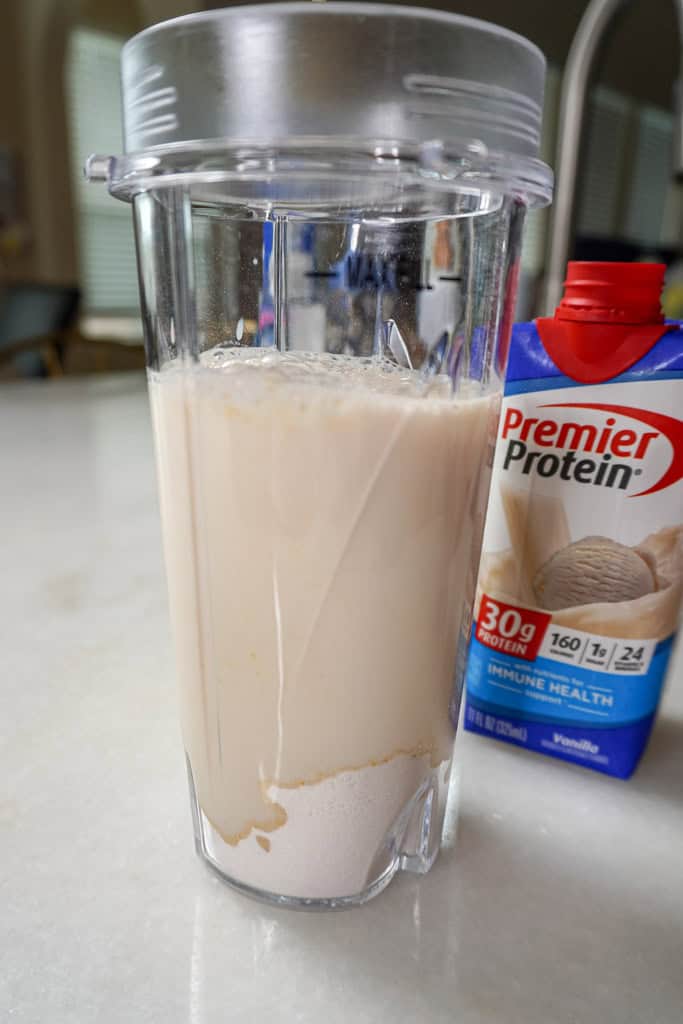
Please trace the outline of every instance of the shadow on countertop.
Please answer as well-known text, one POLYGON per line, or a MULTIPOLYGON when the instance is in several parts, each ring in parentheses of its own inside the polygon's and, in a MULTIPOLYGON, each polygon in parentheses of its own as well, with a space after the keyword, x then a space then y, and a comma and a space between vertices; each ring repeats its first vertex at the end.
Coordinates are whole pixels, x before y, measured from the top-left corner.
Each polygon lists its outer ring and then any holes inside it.
POLYGON ((626 783, 645 795, 653 795, 679 803, 683 803, 683 718, 669 717, 662 715, 656 721, 649 742, 639 766, 631 780, 626 783))

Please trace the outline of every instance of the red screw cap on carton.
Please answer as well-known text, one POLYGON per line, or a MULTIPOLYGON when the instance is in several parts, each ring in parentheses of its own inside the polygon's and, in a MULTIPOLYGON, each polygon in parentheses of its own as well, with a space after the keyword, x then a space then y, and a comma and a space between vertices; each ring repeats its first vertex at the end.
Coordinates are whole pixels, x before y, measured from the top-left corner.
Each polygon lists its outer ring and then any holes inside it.
POLYGON ((666 266, 661 264, 593 262, 569 262, 563 296, 554 317, 563 320, 605 323, 642 324, 655 324, 664 322, 660 301, 666 266))
POLYGON ((665 324, 660 302, 666 267, 661 264, 592 262, 569 262, 563 297, 553 318, 539 318, 536 323, 542 343, 556 366, 566 375, 582 383, 599 383, 623 373, 643 357, 662 335, 677 326, 665 324))

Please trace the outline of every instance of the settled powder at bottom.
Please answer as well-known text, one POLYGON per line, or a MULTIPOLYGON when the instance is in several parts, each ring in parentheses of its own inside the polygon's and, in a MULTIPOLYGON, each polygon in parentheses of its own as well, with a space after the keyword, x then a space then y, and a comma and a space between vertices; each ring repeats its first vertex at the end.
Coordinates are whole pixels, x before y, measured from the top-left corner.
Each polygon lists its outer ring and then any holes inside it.
MULTIPOLYGON (((317 783, 291 789, 271 787, 267 796, 286 810, 288 824, 264 837, 253 833, 232 848, 220 842, 208 853, 227 874, 246 884, 264 891, 309 898, 343 897, 358 894, 374 879, 371 867, 396 819, 431 769, 429 758, 401 755, 383 764, 345 772, 317 783)), ((446 774, 448 765, 446 761, 439 772, 446 774)))

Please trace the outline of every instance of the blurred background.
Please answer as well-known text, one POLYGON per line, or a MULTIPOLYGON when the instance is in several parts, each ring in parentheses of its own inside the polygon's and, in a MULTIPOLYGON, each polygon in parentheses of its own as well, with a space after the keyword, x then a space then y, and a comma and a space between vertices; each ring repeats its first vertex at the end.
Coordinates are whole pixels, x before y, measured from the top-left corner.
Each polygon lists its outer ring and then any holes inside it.
MULTIPOLYGON (((84 157, 91 152, 121 152, 119 49, 128 36, 160 20, 217 6, 185 0, 2 0, 0 7, 0 377, 11 378, 132 369, 144 366, 131 219, 128 207, 109 198, 104 186, 87 185, 81 176, 84 157)), ((680 49, 673 4, 629 2, 608 35, 591 92, 582 149, 572 247, 574 259, 658 259, 670 265, 664 306, 669 316, 683 316, 683 272, 680 268, 683 222, 680 184, 674 179, 672 159, 675 126, 673 99, 680 49)), ((550 6, 546 0, 433 0, 427 5, 495 22, 526 35, 541 47, 549 61, 542 157, 554 164, 561 76, 572 38, 586 6, 584 0, 568 0, 550 6)), ((544 210, 527 218, 517 319, 527 319, 539 313, 547 252, 549 215, 544 210)))

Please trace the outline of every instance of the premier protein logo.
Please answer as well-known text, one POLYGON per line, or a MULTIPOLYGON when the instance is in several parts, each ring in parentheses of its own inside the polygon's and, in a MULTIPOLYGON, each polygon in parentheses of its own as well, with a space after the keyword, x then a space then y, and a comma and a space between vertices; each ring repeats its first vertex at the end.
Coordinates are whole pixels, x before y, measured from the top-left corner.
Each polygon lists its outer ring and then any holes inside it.
POLYGON ((672 449, 671 461, 660 478, 648 488, 630 496, 635 497, 651 494, 670 486, 683 477, 683 421, 653 411, 625 406, 597 403, 555 403, 538 407, 537 415, 530 415, 514 405, 508 405, 504 411, 501 439, 504 444, 503 470, 515 469, 525 475, 537 474, 544 478, 556 477, 584 484, 628 490, 633 478, 641 475, 648 456, 658 439, 663 436, 670 442, 672 449), (572 410, 589 410, 595 414, 588 423, 583 416, 572 416, 572 410))

